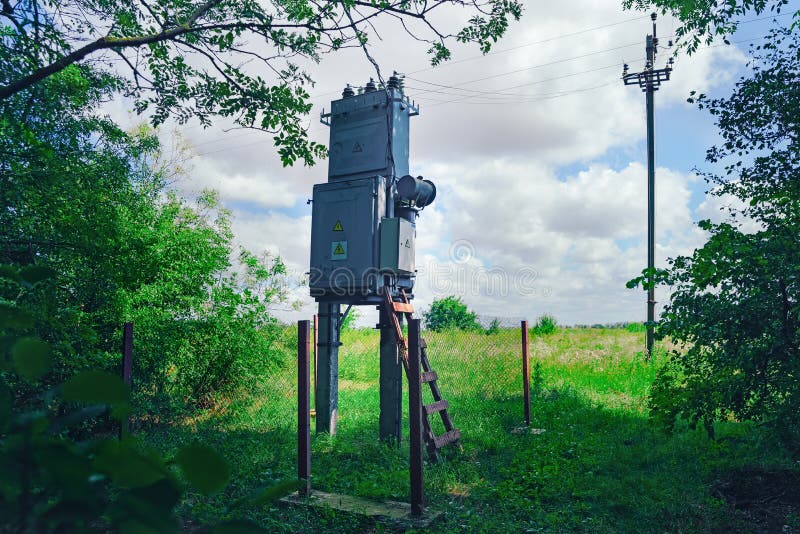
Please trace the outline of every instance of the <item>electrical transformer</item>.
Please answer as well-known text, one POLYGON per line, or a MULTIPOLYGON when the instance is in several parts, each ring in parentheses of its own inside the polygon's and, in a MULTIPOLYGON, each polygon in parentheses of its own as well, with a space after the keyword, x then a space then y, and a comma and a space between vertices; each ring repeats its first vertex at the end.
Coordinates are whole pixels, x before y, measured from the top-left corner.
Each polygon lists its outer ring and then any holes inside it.
POLYGON ((409 175, 409 118, 418 114, 418 108, 404 95, 398 78, 393 75, 385 88, 378 88, 372 80, 358 93, 348 85, 341 99, 331 102, 331 112, 322 114, 322 122, 330 126, 330 138, 328 183, 314 185, 312 204, 311 256, 309 282, 311 295, 318 301, 354 304, 379 303, 381 288, 386 287, 396 296, 402 288, 410 293, 413 288, 415 273, 414 263, 417 213, 435 198, 435 187, 430 181, 409 175))
MULTIPOLYGON (((317 432, 335 433, 338 419, 338 357, 341 325, 352 305, 382 304, 387 289, 392 299, 414 298, 416 221, 418 212, 434 200, 437 190, 431 181, 409 175, 409 118, 418 114, 418 109, 403 93, 400 78, 392 76, 385 87, 379 87, 372 80, 357 91, 348 85, 339 100, 332 101, 330 113, 323 112, 321 119, 330 129, 328 182, 313 187, 311 246, 309 279, 310 293, 318 303, 318 319, 315 403, 317 432), (341 304, 349 305, 345 313, 341 312, 341 304)), ((399 440, 402 427, 402 369, 393 324, 403 319, 380 312, 380 409, 379 432, 381 439, 399 440)))

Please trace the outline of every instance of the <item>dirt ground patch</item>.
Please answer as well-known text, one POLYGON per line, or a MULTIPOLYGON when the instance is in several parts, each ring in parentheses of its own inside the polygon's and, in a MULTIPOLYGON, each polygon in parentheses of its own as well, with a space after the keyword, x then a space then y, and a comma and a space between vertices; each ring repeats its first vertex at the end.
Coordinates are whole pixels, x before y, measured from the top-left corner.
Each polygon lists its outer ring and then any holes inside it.
POLYGON ((716 481, 713 487, 713 493, 716 497, 724 499, 742 521, 758 532, 800 532, 800 473, 785 469, 773 469, 757 467, 747 467, 727 473, 716 481))

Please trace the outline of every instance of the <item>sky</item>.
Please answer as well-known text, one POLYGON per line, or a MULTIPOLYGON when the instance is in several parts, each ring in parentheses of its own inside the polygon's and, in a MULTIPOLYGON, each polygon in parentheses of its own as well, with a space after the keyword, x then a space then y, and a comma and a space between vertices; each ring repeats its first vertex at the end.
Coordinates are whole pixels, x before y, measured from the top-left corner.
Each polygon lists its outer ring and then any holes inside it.
MULTIPOLYGON (((434 299, 456 294, 483 318, 534 319, 547 312, 564 325, 643 321, 646 313, 644 292, 624 286, 646 266, 646 127, 644 94, 636 87, 625 87, 620 78, 624 61, 634 72, 644 67, 645 35, 652 30, 648 13, 623 10, 619 1, 578 0, 570 2, 524 2, 526 12, 487 56, 474 47, 453 46, 453 61, 431 69, 424 46, 387 21, 375 27, 381 39, 372 36, 370 51, 387 79, 393 70, 406 74, 406 94, 420 105, 420 115, 411 119, 410 172, 436 182, 437 200, 422 211, 417 224, 417 261, 416 308, 423 311, 434 299)), ((308 271, 312 185, 327 181, 327 160, 310 167, 283 168, 266 133, 228 129, 223 122, 205 130, 192 122, 161 131, 168 146, 176 133, 191 146, 190 172, 173 186, 189 198, 206 187, 219 190, 223 203, 233 211, 236 242, 254 252, 280 255, 296 280, 308 271)), ((724 97, 744 70, 747 46, 765 33, 769 20, 743 23, 730 46, 703 47, 691 56, 679 52, 671 79, 656 94, 656 266, 666 266, 666 258, 689 253, 706 239, 695 223, 702 218, 722 219, 723 200, 706 195, 707 184, 693 172, 704 167, 705 150, 717 139, 712 117, 686 102, 691 90, 724 97)), ((308 121, 311 138, 327 145, 329 131, 318 119, 347 83, 362 87, 376 72, 361 50, 353 49, 326 56, 320 64, 307 67, 317 85, 310 90, 315 104, 308 121)), ((273 311, 285 321, 311 317, 316 308, 305 287, 297 286, 289 294, 299 307, 278 304, 273 311)), ((677 25, 670 17, 658 17, 658 34, 662 46, 656 66, 663 67, 671 52, 664 47, 677 25)), ((377 318, 373 308, 362 309, 360 323, 373 325, 377 318)), ((668 298, 668 289, 657 289, 659 308, 668 298)))

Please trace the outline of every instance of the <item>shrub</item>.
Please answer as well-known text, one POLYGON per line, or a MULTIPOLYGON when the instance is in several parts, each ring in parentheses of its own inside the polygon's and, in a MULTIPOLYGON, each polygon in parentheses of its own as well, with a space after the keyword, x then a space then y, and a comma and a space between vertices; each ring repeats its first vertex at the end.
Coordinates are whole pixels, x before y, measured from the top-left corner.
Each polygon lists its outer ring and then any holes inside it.
POLYGON ((477 314, 469 310, 459 297, 453 296, 449 296, 441 299, 435 299, 432 304, 429 310, 423 314, 426 326, 431 330, 440 331, 449 329, 468 330, 477 330, 481 328, 477 320, 477 314))
POLYGON ((499 333, 500 329, 500 324, 499 320, 496 318, 492 320, 492 321, 488 328, 486 328, 485 333, 487 335, 493 335, 499 333))
POLYGON ((341 325, 341 330, 343 331, 356 329, 355 322, 361 317, 361 313, 357 309, 356 307, 352 307, 345 318, 341 325))
MULTIPOLYGON (((96 420, 121 424, 130 409, 130 391, 118 376, 94 369, 78 372, 53 389, 41 387, 55 371, 52 345, 34 334, 35 317, 25 305, 25 295, 43 285, 52 274, 36 269, 0 265, 0 281, 4 289, 16 289, 14 298, 0 297, 0 427, 0 532, 118 531, 143 532, 175 532, 180 527, 173 511, 188 489, 182 478, 193 489, 207 495, 223 490, 230 478, 230 465, 213 449, 197 442, 185 445, 171 458, 164 458, 128 434, 119 440, 113 432, 85 433, 87 426, 97 427, 96 420), (37 390, 37 403, 21 404, 17 394, 23 381, 37 390)), ((232 509, 237 515, 241 508, 261 506, 299 487, 295 481, 287 481, 233 503, 232 509)), ((243 522, 232 518, 215 526, 221 530, 243 522)), ((254 529, 257 525, 248 523, 247 528, 254 529)))
POLYGON ((531 330, 534 335, 546 335, 554 333, 557 331, 557 322, 554 316, 548 314, 544 314, 538 318, 536 323, 531 330))

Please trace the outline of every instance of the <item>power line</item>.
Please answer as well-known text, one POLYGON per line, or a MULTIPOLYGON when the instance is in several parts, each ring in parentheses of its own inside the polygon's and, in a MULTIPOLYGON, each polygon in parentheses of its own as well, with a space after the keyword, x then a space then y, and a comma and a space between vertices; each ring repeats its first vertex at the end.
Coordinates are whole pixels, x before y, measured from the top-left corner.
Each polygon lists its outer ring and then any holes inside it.
MULTIPOLYGON (((420 97, 436 102, 426 107, 434 107, 445 104, 461 102, 474 98, 481 98, 481 94, 497 97, 535 98, 532 102, 564 96, 568 96, 577 92, 583 92, 607 86, 613 84, 614 82, 573 91, 550 97, 542 98, 538 95, 506 93, 507 91, 580 75, 589 72, 594 72, 619 67, 620 62, 610 65, 535 81, 499 89, 494 91, 471 89, 417 79, 409 76, 408 79, 443 89, 451 89, 474 93, 466 95, 450 93, 434 89, 421 89, 421 94, 432 93, 446 94, 462 97, 460 98, 442 101, 425 97, 420 97)), ((482 78, 462 82, 462 84, 470 84, 515 73, 569 61, 597 54, 621 49, 641 44, 635 43, 631 45, 624 45, 605 50, 559 60, 482 78)), ((234 150, 261 144, 263 139, 255 142, 242 144, 232 147, 228 147, 196 154, 196 156, 204 156, 229 150, 234 150)), ((202 142, 194 146, 201 146, 222 140, 235 139, 257 132, 249 131, 233 137, 227 137, 202 142)), ((741 44, 761 40, 764 36, 755 38, 732 41, 729 44, 741 44)), ((740 22, 740 24, 775 18, 777 17, 764 17, 740 22)), ((712 45, 708 45, 700 48, 712 48, 728 46, 728 42, 712 45)), ((506 104, 502 99, 495 102, 473 102, 477 104, 506 104)), ((612 25, 621 24, 627 21, 623 21, 612 25)), ((520 99, 512 102, 520 103, 520 99)), ((780 16, 791 16, 788 14, 780 16)))
MULTIPOLYGON (((641 16, 594 27, 587 28, 566 34, 562 34, 548 38, 504 49, 492 51, 486 54, 477 55, 452 61, 448 61, 434 67, 432 66, 410 72, 406 75, 416 74, 453 65, 475 60, 508 52, 535 45, 542 44, 607 28, 641 20, 650 16, 648 15, 641 16)), ((771 19, 784 18, 782 17, 793 16, 793 13, 786 13, 778 15, 761 17, 737 21, 735 25, 746 24, 771 19)), ((312 98, 317 98, 328 95, 338 93, 340 90, 333 90, 323 93, 313 95, 312 98)), ((720 45, 711 45, 714 46, 722 46, 720 45)), ((669 35, 674 36, 674 33, 669 35)))
MULTIPOLYGON (((648 17, 647 15, 631 18, 603 25, 587 28, 570 33, 557 35, 544 39, 523 44, 508 48, 491 51, 487 53, 442 63, 436 66, 431 66, 413 71, 406 74, 414 74, 461 63, 481 59, 490 56, 497 55, 527 47, 546 43, 603 29, 641 20, 648 17)), ((316 98, 340 92, 338 89, 315 95, 311 98, 316 98)))
POLYGON ((431 100, 436 103, 428 105, 427 108, 435 107, 439 105, 461 102, 465 104, 478 105, 505 105, 512 104, 517 105, 521 103, 523 104, 555 99, 574 95, 614 85, 616 84, 616 80, 596 85, 577 89, 567 90, 549 94, 535 95, 531 95, 532 98, 524 99, 497 101, 476 101, 472 100, 473 97, 468 96, 461 99, 449 100, 431 100), (463 101, 469 99, 471 101, 463 101))
MULTIPOLYGON (((635 46, 640 46, 640 43, 631 43, 602 50, 562 59, 552 61, 509 71, 497 74, 474 79, 460 82, 455 86, 435 83, 408 76, 405 78, 418 82, 440 87, 452 89, 463 89, 462 86, 488 80, 536 69, 585 58, 614 51, 635 46)), ((478 90, 471 91, 482 92, 478 90)))
MULTIPOLYGON (((524 98, 532 95, 523 93, 507 93, 506 91, 522 87, 526 87, 561 79, 582 75, 586 73, 595 72, 605 70, 612 68, 619 68, 622 62, 615 62, 615 63, 591 69, 585 69, 580 71, 524 83, 491 91, 486 91, 467 89, 463 89, 458 87, 440 84, 434 84, 431 82, 419 81, 423 83, 428 83, 442 88, 457 89, 473 93, 472 95, 468 95, 433 89, 424 89, 423 93, 436 92, 434 93, 448 94, 454 96, 471 96, 478 97, 483 94, 488 95, 484 98, 495 97, 519 97, 524 98)), ((643 63, 643 59, 638 61, 643 63)))
MULTIPOLYGON (((448 66, 479 59, 489 56, 497 55, 531 46, 537 45, 587 33, 594 31, 624 24, 640 20, 648 17, 645 14, 644 16, 636 17, 616 22, 589 28, 536 41, 531 42, 508 48, 495 51, 491 51, 486 54, 478 55, 453 61, 449 61, 440 65, 442 67, 448 66)), ((406 74, 416 74, 420 72, 430 71, 437 67, 430 66, 406 74)))

